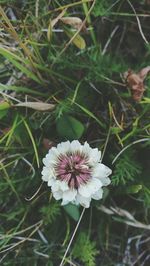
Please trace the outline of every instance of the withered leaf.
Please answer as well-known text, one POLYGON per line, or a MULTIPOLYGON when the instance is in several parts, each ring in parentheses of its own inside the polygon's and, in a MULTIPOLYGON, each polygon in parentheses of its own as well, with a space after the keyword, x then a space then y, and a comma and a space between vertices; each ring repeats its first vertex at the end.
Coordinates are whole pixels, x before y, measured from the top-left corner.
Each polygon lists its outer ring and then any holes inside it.
POLYGON ((140 78, 144 80, 150 72, 150 66, 149 66, 147 67, 146 67, 140 70, 142 71, 139 72, 139 76, 142 77, 140 78))
POLYGON ((46 138, 43 138, 43 141, 42 141, 44 149, 48 150, 54 146, 55 146, 55 143, 52 141, 46 138))
POLYGON ((65 13, 67 9, 64 9, 56 18, 51 21, 51 28, 53 28, 63 16, 65 13))
POLYGON ((60 20, 65 24, 69 25, 73 27, 78 30, 80 30, 78 29, 82 26, 83 29, 85 30, 85 28, 86 30, 85 25, 81 25, 83 24, 83 22, 80 18, 76 17, 62 17, 60 20))
POLYGON ((21 102, 23 103, 19 103, 13 106, 20 107, 24 107, 29 108, 40 111, 50 111, 54 109, 56 107, 54 106, 56 105, 47 103, 41 102, 21 102))
POLYGON ((133 99, 137 102, 138 102, 142 99, 145 88, 144 81, 147 76, 150 72, 150 66, 149 66, 142 69, 137 73, 129 69, 128 71, 123 74, 123 76, 126 82, 128 87, 130 88, 133 99))

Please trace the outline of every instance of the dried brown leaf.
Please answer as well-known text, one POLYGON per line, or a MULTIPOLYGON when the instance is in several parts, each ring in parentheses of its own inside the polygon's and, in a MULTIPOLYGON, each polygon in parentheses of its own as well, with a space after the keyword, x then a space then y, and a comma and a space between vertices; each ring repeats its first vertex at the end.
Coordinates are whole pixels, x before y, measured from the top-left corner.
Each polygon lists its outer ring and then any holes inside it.
POLYGON ((128 225, 139 228, 144 228, 142 229, 150 230, 150 224, 144 224, 139 221, 137 221, 131 213, 126 210, 116 207, 115 208, 113 207, 108 208, 103 205, 101 205, 98 209, 109 215, 117 215, 125 218, 125 220, 123 222, 128 225))
POLYGON ((60 20, 65 24, 69 25, 73 27, 78 30, 79 30, 83 23, 83 29, 86 30, 86 29, 85 25, 84 25, 82 20, 80 18, 76 17, 62 17, 60 20))
POLYGON ((55 143, 52 141, 46 138, 43 138, 43 141, 42 141, 44 149, 48 150, 54 146, 55 146, 55 143))
POLYGON ((144 82, 144 80, 150 72, 150 66, 149 66, 147 67, 146 67, 142 69, 140 69, 142 70, 138 73, 141 78, 141 80, 142 78, 144 82))
POLYGON ((128 71, 123 74, 123 76, 126 82, 128 87, 130 88, 132 95, 133 99, 137 102, 139 102, 142 98, 144 91, 145 91, 144 80, 150 72, 150 66, 149 66, 142 69, 137 73, 136 73, 129 69, 128 71))
POLYGON ((63 10, 56 18, 51 21, 51 28, 53 28, 63 16, 65 13, 67 9, 63 9, 63 10))

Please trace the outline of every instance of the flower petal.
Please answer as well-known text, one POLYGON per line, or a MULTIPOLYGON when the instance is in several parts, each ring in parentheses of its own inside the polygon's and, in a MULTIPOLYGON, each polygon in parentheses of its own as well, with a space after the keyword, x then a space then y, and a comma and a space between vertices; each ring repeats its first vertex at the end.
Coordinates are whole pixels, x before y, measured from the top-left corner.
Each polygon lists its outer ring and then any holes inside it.
POLYGON ((49 175, 44 175, 43 177, 42 175, 42 180, 48 182, 50 178, 49 175))
POLYGON ((63 142, 57 145, 57 148, 60 154, 61 153, 62 154, 67 152, 70 151, 70 141, 65 141, 67 142, 63 142))
POLYGON ((62 197, 62 191, 58 190, 60 191, 57 191, 53 193, 53 197, 57 200, 60 200, 62 197))
POLYGON ((50 173, 49 169, 50 168, 44 167, 43 168, 43 169, 41 173, 43 175, 49 175, 49 171, 50 173))
POLYGON ((99 190, 92 195, 92 198, 96 200, 100 200, 102 198, 103 194, 103 190, 100 188, 99 190))
POLYGON ((98 163, 93 169, 93 176, 97 178, 100 178, 101 180, 101 178, 109 176, 112 172, 112 170, 108 167, 101 163, 98 163))
POLYGON ((70 201, 69 200, 65 200, 63 199, 61 203, 62 206, 67 205, 70 201))
POLYGON ((49 151, 45 158, 43 160, 44 165, 48 167, 48 166, 51 167, 52 167, 52 164, 56 163, 57 159, 59 155, 59 153, 57 149, 58 148, 52 147, 49 151))
POLYGON ((54 178, 50 178, 48 181, 48 186, 50 186, 50 187, 55 183, 55 179, 54 178))
POLYGON ((68 184, 66 183, 68 182, 63 181, 59 181, 60 183, 60 189, 63 191, 67 191, 69 188, 68 184))
POLYGON ((102 184, 100 180, 96 178, 93 178, 88 184, 89 187, 91 191, 91 195, 92 194, 99 190, 100 187, 101 189, 102 185, 102 184))
POLYGON ((89 208, 91 200, 91 197, 84 197, 79 194, 77 196, 76 205, 78 203, 84 207, 87 208, 89 208))
POLYGON ((73 153, 77 151, 82 152, 82 146, 78 140, 73 140, 75 141, 72 141, 70 145, 71 147, 71 152, 73 152, 73 153))
POLYGON ((92 149, 86 141, 83 146, 83 153, 87 154, 89 156, 91 152, 92 149))
POLYGON ((69 190, 68 190, 64 192, 63 193, 63 198, 62 196, 63 200, 63 201, 67 201, 70 202, 74 200, 77 194, 77 191, 73 189, 74 190, 71 189, 69 190))
POLYGON ((63 192, 67 190, 69 189, 67 188, 69 188, 67 183, 64 181, 56 180, 56 181, 52 183, 52 192, 54 192, 60 190, 63 192))
POLYGON ((93 165, 100 162, 101 155, 101 151, 99 151, 96 147, 95 149, 91 149, 90 153, 89 154, 89 163, 93 165))
POLYGON ((60 186, 59 181, 56 181, 52 183, 51 187, 52 193, 56 193, 55 192, 60 190, 60 186))
POLYGON ((92 178, 92 180, 91 180, 86 184, 80 186, 78 190, 79 194, 83 196, 84 197, 91 197, 91 195, 97 191, 97 189, 98 191, 101 186, 102 188, 102 184, 100 180, 96 178, 92 178))
POLYGON ((100 178, 101 183, 102 181, 103 186, 108 186, 111 182, 110 178, 106 177, 102 177, 104 178, 100 178))

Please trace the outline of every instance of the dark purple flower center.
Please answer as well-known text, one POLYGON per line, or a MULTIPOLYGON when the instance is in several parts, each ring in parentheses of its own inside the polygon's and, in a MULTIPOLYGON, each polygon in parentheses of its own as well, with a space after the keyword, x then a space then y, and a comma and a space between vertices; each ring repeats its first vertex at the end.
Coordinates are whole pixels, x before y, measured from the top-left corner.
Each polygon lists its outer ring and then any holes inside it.
POLYGON ((72 153, 74 154, 69 153, 68 154, 62 155, 59 156, 58 161, 55 167, 56 173, 59 180, 65 181, 67 182, 69 187, 77 189, 81 184, 84 184, 88 182, 88 181, 91 177, 91 169, 89 165, 88 164, 88 157, 83 154, 77 153, 72 153))

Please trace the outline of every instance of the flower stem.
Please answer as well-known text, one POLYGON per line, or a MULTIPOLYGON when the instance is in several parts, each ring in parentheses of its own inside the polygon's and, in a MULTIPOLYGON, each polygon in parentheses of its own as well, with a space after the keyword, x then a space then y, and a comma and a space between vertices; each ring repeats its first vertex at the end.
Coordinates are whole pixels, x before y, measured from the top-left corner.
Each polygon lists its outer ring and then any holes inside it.
POLYGON ((85 211, 85 208, 83 208, 82 212, 79 219, 74 231, 68 245, 63 257, 61 262, 60 265, 61 266, 63 266, 63 264, 68 252, 74 238, 78 228, 82 219, 83 215, 85 211))

